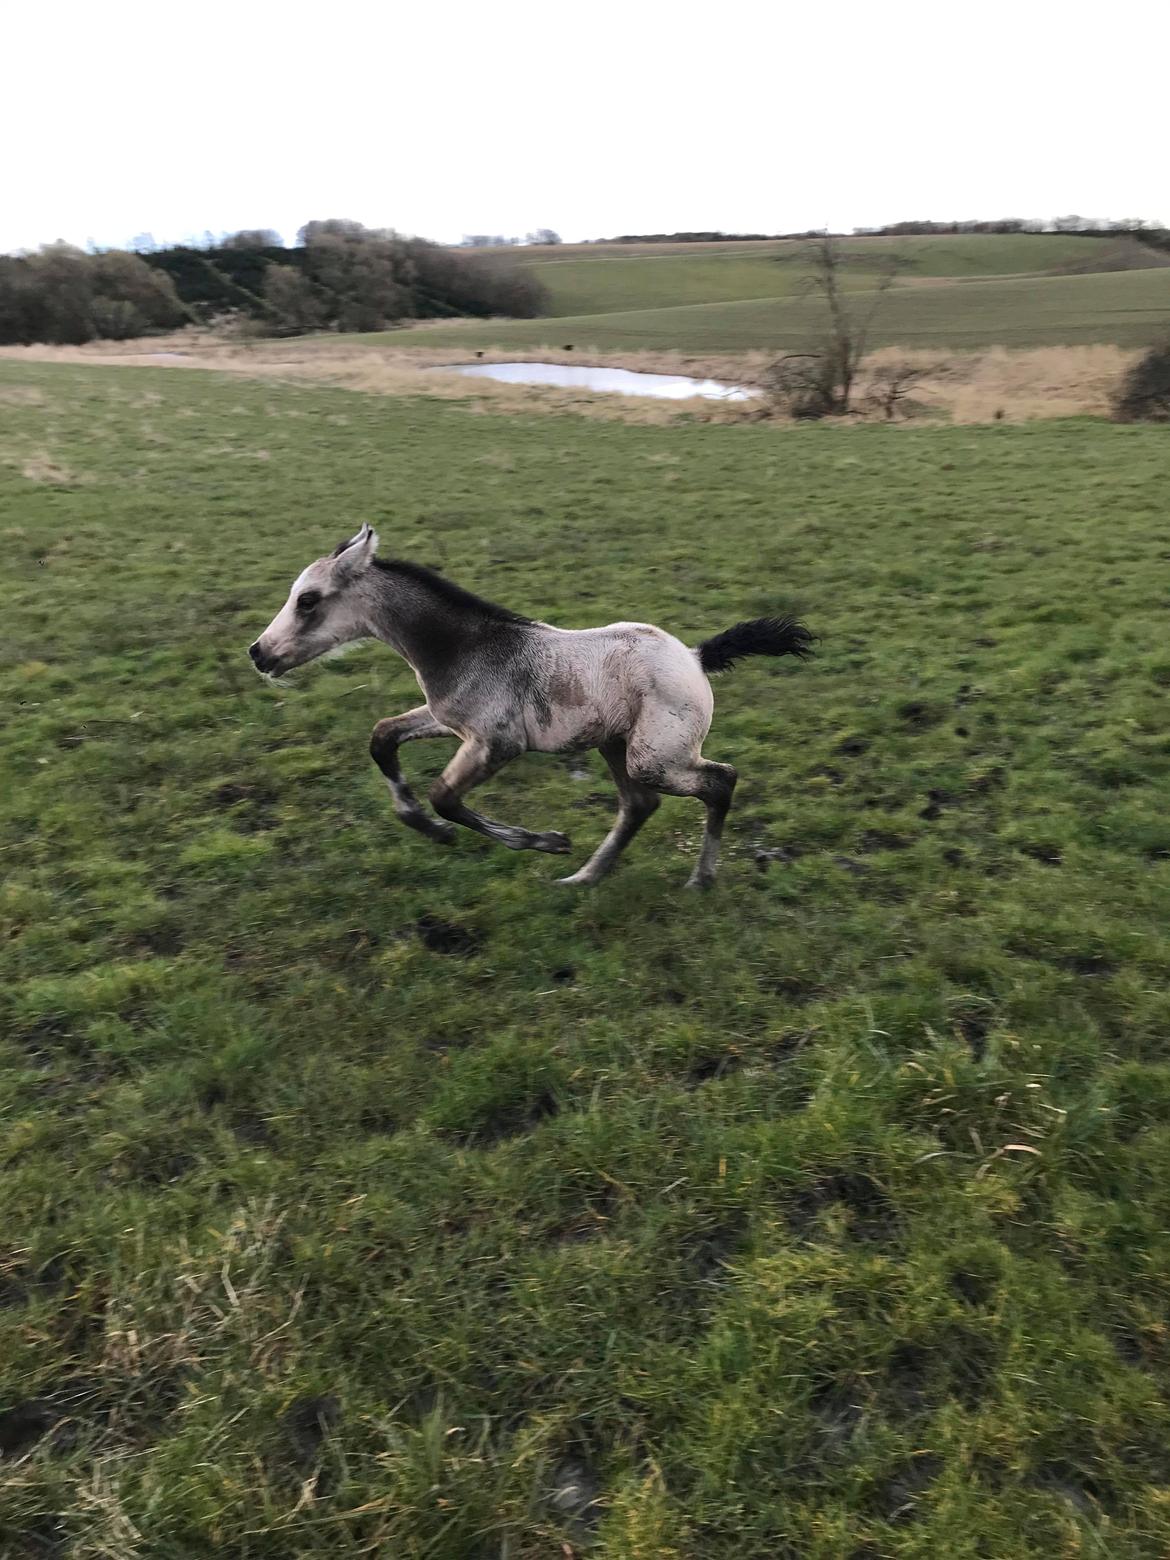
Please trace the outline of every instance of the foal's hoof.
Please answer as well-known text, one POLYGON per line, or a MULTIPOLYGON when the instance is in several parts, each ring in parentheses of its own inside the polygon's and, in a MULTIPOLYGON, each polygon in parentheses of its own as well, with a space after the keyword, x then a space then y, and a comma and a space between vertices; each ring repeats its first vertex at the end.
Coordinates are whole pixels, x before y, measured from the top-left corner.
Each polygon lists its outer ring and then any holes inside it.
POLYGON ((456 836, 456 829, 452 823, 436 819, 420 809, 401 810, 397 815, 407 827, 438 843, 449 845, 454 843, 456 836))
POLYGON ((571 842, 567 836, 559 832, 551 831, 539 836, 535 848, 548 853, 557 854, 565 854, 571 852, 571 842))
POLYGON ((596 881, 594 877, 587 875, 584 869, 580 869, 576 873, 553 880, 557 886, 590 886, 596 881))
POLYGON ((689 890, 696 890, 705 891, 709 890, 714 886, 715 880, 714 874, 706 874, 702 875, 695 873, 687 880, 685 887, 689 890))
POLYGON ((437 843, 448 845, 454 844, 457 830, 453 824, 433 819, 421 813, 416 819, 406 821, 426 837, 437 843))

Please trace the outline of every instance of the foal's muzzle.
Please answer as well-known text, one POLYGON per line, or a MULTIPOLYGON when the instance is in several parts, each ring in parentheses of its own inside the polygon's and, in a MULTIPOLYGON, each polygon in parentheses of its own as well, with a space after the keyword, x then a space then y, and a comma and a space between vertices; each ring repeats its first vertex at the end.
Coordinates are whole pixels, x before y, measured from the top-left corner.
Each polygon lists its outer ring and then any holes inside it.
POLYGON ((262 649, 258 639, 249 646, 248 653, 257 670, 265 674, 270 672, 276 663, 274 658, 266 654, 262 649))

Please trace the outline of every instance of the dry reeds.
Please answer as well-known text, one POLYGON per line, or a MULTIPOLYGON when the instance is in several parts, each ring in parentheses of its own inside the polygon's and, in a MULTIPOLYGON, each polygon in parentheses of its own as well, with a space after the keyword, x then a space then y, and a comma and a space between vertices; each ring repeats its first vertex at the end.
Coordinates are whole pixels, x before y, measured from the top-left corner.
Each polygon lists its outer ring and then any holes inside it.
MULTIPOLYGON (((207 369, 293 383, 322 383, 373 394, 459 401, 481 411, 570 413, 644 423, 788 420, 763 397, 750 401, 672 401, 443 375, 438 369, 468 360, 468 350, 444 345, 437 329, 435 345, 370 344, 325 336, 254 342, 229 341, 210 332, 190 332, 142 341, 84 346, 0 348, 0 355, 15 360, 207 369)), ((898 405, 893 421, 932 419, 951 423, 1014 422, 1080 415, 1106 415, 1123 377, 1138 353, 1111 344, 944 352, 886 347, 869 355, 861 367, 851 421, 884 420, 883 390, 895 365, 912 371, 913 393, 898 405)), ((771 353, 699 353, 655 350, 595 351, 582 343, 570 353, 556 348, 511 348, 484 352, 484 360, 563 362, 713 378, 753 387, 765 385, 771 353)))

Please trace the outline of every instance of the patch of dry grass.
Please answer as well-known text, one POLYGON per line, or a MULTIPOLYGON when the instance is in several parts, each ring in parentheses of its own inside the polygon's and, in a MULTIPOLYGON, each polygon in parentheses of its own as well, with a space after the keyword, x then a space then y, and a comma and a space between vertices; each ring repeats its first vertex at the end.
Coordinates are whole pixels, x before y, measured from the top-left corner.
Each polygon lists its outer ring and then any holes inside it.
MULTIPOLYGON (((1137 353, 1117 346, 1099 344, 1021 349, 997 347, 982 351, 948 355, 888 348, 875 353, 865 362, 867 372, 899 362, 924 371, 914 387, 913 398, 924 415, 939 416, 952 423, 981 423, 997 420, 1017 422, 1082 415, 1107 415, 1111 394, 1137 353)), ((863 373, 861 396, 868 393, 868 375, 863 373)))
POLYGON ((43 394, 38 388, 32 386, 14 385, 0 386, 0 405, 35 405, 42 404, 44 399, 43 394))
POLYGON ((4 463, 18 470, 23 478, 30 482, 52 486, 69 487, 78 486, 84 479, 75 471, 52 458, 47 451, 39 450, 23 456, 4 455, 4 463))
MULTIPOLYGON (((0 348, 0 356, 30 361, 208 369, 286 383, 321 383, 372 394, 458 401, 478 411, 497 413, 551 412, 638 423, 788 421, 763 403, 693 400, 681 402, 551 387, 508 384, 435 372, 469 360, 469 350, 444 345, 437 330, 435 344, 376 345, 330 336, 254 342, 230 341, 209 332, 190 332, 143 342, 97 343, 83 347, 0 348)), ((855 421, 881 420, 884 413, 870 401, 878 374, 899 362, 918 370, 911 403, 898 413, 955 423, 1012 422, 1108 413, 1110 398, 1137 352, 1114 345, 1095 344, 944 352, 887 347, 867 358, 857 389, 855 421)), ((655 350, 602 351, 575 345, 574 349, 522 348, 484 352, 483 361, 532 361, 601 366, 722 380, 753 387, 762 386, 774 354, 766 352, 716 353, 655 350)))

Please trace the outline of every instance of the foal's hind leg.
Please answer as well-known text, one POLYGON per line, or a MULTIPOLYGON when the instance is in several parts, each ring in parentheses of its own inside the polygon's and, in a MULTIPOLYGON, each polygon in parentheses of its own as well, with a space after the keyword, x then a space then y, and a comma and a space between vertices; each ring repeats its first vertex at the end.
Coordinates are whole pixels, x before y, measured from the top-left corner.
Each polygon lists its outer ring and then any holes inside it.
POLYGON ((714 882, 724 821, 730 806, 738 775, 733 767, 697 757, 688 762, 657 765, 652 757, 641 759, 633 770, 635 778, 666 794, 698 797, 706 807, 706 827, 698 861, 686 887, 708 889, 714 882))
POLYGON ((386 779, 392 798, 395 812, 404 824, 439 842, 452 843, 456 833, 451 824, 434 819, 427 814, 402 777, 397 756, 399 745, 409 741, 455 734, 436 720, 428 706, 424 705, 401 715, 379 721, 375 727, 370 741, 370 753, 386 779))
POLYGON ((557 832, 535 832, 494 822, 473 811, 463 803, 462 797, 475 786, 488 778, 522 750, 520 745, 503 749, 490 747, 488 743, 476 738, 466 740, 428 793, 437 813, 454 823, 459 823, 511 849, 530 849, 559 854, 567 853, 571 847, 567 836, 557 832))
POLYGON ((614 824, 606 838, 586 863, 576 873, 558 880, 561 884, 583 886, 595 883, 612 869, 618 857, 645 822, 660 807, 660 799, 654 791, 630 778, 626 764, 626 745, 623 739, 600 747, 619 790, 619 810, 614 824))
POLYGON ((699 759, 700 787, 697 793, 706 806, 706 827, 698 861, 686 886, 690 888, 706 889, 713 885, 720 851, 722 832, 738 778, 736 770, 732 766, 699 759))

